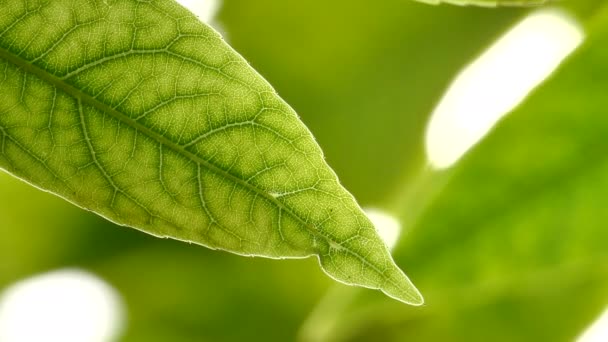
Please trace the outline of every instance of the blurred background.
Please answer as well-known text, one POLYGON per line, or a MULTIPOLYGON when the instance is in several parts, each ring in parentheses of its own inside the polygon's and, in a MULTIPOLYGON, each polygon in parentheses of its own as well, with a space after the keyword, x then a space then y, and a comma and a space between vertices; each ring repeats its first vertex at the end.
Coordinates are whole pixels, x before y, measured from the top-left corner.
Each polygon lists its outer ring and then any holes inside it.
POLYGON ((276 89, 312 131, 341 180, 378 223, 378 229, 392 229, 393 255, 426 298, 424 307, 409 307, 377 293, 336 284, 321 272, 314 259, 281 261, 241 257, 175 241, 154 238, 135 230, 117 226, 0 172, 0 341, 514 341, 608 341, 606 318, 600 316, 608 303, 608 164, 605 158, 608 145, 608 10, 598 0, 562 2, 545 10, 432 6, 405 0, 361 1, 283 0, 180 1, 215 27, 276 89))

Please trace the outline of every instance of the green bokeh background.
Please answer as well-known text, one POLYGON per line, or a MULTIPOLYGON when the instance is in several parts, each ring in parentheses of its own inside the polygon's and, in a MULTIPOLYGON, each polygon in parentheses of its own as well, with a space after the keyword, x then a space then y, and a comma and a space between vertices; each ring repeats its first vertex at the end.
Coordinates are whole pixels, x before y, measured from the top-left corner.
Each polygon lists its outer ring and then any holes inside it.
POLYGON ((406 232, 393 254, 428 299, 425 307, 411 308, 373 292, 336 285, 321 272, 313 259, 282 261, 240 257, 174 241, 157 239, 134 230, 116 226, 4 174, 0 174, 0 289, 33 274, 66 267, 81 267, 103 277, 121 293, 129 311, 123 341, 291 341, 311 334, 316 325, 302 326, 322 299, 326 305, 316 315, 330 328, 318 335, 329 341, 571 341, 608 305, 608 170, 605 157, 608 144, 608 12, 599 0, 564 2, 587 28, 589 39, 584 47, 452 170, 432 173, 426 171, 423 139, 427 118, 457 72, 529 10, 431 6, 404 0, 362 1, 226 0, 217 18, 229 42, 259 71, 296 110, 312 131, 339 177, 362 205, 382 208, 402 218, 406 232))

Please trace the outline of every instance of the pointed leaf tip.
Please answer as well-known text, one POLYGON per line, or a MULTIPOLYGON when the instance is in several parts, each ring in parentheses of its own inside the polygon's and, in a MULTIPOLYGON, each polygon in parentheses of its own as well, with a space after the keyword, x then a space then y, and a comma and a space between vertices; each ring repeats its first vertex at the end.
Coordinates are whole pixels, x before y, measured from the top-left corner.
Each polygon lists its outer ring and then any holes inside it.
POLYGON ((0 71, 0 167, 16 176, 122 225, 133 227, 157 236, 169 237, 243 255, 276 258, 299 258, 317 255, 328 274, 345 283, 378 289, 403 302, 420 305, 423 298, 397 267, 371 223, 325 161, 318 145, 296 114, 256 72, 218 34, 172 0, 141 1, 75 0, 40 1, 35 7, 27 0, 0 1, 0 71))
POLYGON ((365 214, 359 209, 355 216, 360 224, 357 234, 339 244, 320 244, 319 258, 321 266, 326 273, 333 278, 345 284, 380 290, 390 297, 410 305, 422 305, 424 300, 421 294, 411 281, 395 263, 387 247, 365 214))

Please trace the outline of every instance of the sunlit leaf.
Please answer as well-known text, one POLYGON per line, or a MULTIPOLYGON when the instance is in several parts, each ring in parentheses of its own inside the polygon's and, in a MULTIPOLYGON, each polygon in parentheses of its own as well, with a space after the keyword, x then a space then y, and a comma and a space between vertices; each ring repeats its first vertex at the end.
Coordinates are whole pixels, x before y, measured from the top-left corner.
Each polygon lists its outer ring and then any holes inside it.
POLYGON ((604 94, 608 86, 608 10, 590 12, 590 18, 583 21, 588 36, 585 44, 544 84, 496 128, 492 134, 451 170, 433 176, 447 178, 447 184, 420 218, 398 250, 397 260, 409 265, 427 299, 427 304, 423 310, 402 309, 384 301, 377 301, 341 322, 343 330, 351 334, 346 340, 365 340, 373 335, 387 341, 428 341, 439 340, 462 341, 572 341, 608 303, 608 232, 605 228, 608 217, 605 207, 608 200, 608 171, 606 160, 608 121, 606 114, 608 103, 604 94))
POLYGON ((47 1, 4 0, 0 2, 0 139, 0 167, 20 178, 120 224, 134 227, 158 236, 169 237, 249 256, 296 258, 316 255, 327 274, 345 283, 378 289, 403 302, 421 304, 421 296, 394 262, 367 218, 324 161, 322 154, 311 135, 292 110, 257 73, 212 30, 170 0, 146 1, 59 0, 47 1))

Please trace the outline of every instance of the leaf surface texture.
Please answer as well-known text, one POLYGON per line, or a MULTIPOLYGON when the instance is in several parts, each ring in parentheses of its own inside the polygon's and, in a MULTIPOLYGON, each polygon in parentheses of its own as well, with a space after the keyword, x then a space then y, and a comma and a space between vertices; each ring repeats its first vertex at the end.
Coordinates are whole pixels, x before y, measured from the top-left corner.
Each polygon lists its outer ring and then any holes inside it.
POLYGON ((325 272, 342 282, 381 290, 393 297, 410 304, 421 304, 421 296, 394 262, 368 219, 325 162, 321 150, 293 110, 276 93, 273 88, 213 31, 176 3, 166 0, 141 1, 61 0, 49 1, 1 0, 0 23, 0 167, 22 179, 122 225, 134 227, 157 236, 174 238, 243 255, 277 258, 298 258, 317 255, 325 272))

